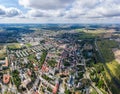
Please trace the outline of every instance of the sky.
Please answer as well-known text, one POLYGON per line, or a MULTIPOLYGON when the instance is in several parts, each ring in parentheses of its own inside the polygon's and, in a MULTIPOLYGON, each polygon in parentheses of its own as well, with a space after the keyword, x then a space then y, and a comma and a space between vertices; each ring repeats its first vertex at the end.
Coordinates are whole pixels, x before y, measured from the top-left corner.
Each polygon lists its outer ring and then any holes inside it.
POLYGON ((0 23, 120 23, 120 0, 0 0, 0 23))

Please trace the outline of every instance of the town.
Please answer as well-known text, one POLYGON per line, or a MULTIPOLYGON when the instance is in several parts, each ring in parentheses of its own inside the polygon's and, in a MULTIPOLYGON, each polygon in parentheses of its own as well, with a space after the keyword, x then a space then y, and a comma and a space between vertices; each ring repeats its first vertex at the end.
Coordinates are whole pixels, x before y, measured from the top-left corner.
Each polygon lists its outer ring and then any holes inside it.
MULTIPOLYGON (((99 63, 105 61, 102 59, 104 51, 102 53, 102 45, 100 44, 102 39, 105 41, 110 41, 112 44, 113 42, 112 49, 115 55, 117 61, 120 61, 118 57, 118 53, 120 45, 119 46, 120 41, 119 34, 114 32, 108 29, 109 33, 104 30, 99 30, 102 31, 98 34, 88 33, 86 32, 93 32, 93 30, 88 30, 84 28, 84 29, 61 30, 57 31, 51 30, 45 30, 41 29, 41 30, 37 29, 35 32, 31 32, 24 34, 24 33, 19 35, 21 36, 16 37, 16 42, 1 44, 0 49, 0 79, 1 77, 0 84, 0 94, 113 94, 111 93, 111 89, 107 84, 106 79, 101 76, 105 76, 105 66, 99 63)), ((98 30, 94 30, 94 32, 98 32, 98 30)), ((106 57, 106 62, 109 58, 106 57)))

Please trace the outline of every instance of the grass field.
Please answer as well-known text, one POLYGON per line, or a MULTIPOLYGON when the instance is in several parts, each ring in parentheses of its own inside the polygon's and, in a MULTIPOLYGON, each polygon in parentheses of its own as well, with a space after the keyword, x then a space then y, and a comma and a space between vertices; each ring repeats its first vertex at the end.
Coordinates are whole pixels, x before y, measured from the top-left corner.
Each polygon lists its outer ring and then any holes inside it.
POLYGON ((7 47, 8 49, 13 50, 20 49, 21 47, 22 46, 18 43, 13 43, 15 44, 9 44, 7 47))
POLYGON ((37 57, 33 54, 29 56, 28 59, 33 62, 36 63, 37 62, 36 58, 37 57))
POLYGON ((0 60, 6 59, 4 58, 7 56, 6 52, 2 52, 4 53, 0 53, 0 60))
POLYGON ((90 94, 98 94, 93 87, 92 89, 91 87, 91 91, 90 94))
POLYGON ((118 86, 115 84, 118 82, 120 82, 120 74, 119 70, 120 68, 120 64, 114 60, 115 61, 112 61, 108 63, 106 63, 107 69, 108 67, 109 71, 105 68, 105 76, 106 74, 105 78, 108 86, 112 92, 114 94, 120 94, 120 92, 118 91, 120 91, 118 86), (115 78, 117 81, 116 83, 114 80, 115 78), (109 74, 109 72, 110 72, 110 73, 109 74))
POLYGON ((29 43, 26 44, 27 47, 31 47, 32 45, 29 43))
POLYGON ((1 60, 5 59, 6 55, 7 57, 6 50, 5 46, 0 46, 0 60, 1 60))
POLYGON ((114 76, 118 79, 120 80, 120 64, 117 63, 119 62, 113 61, 109 63, 106 63, 107 66, 111 72, 113 76, 114 76))

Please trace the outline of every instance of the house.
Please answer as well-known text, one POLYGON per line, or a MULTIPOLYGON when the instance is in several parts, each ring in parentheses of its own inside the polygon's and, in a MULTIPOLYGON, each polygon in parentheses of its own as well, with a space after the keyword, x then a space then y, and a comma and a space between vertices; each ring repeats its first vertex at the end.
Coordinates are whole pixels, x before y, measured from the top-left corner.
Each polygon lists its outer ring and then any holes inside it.
POLYGON ((49 70, 49 69, 46 65, 42 65, 42 70, 41 68, 42 72, 48 72, 49 70))
POLYGON ((59 88, 59 79, 57 79, 56 82, 56 84, 54 88, 53 89, 53 94, 57 94, 57 92, 59 88))
POLYGON ((25 80, 21 82, 21 86, 25 87, 32 81, 30 80, 32 79, 29 78, 25 79, 25 80))
POLYGON ((10 75, 6 74, 4 74, 3 77, 3 83, 8 84, 10 80, 10 75))
POLYGON ((8 68, 8 58, 6 56, 5 60, 1 60, 0 63, 1 66, 2 64, 2 68, 8 68))
POLYGON ((70 75, 68 83, 69 87, 70 87, 74 85, 74 77, 71 75, 70 75))
POLYGON ((38 53, 37 52, 36 57, 39 61, 41 57, 41 55, 42 54, 38 53))

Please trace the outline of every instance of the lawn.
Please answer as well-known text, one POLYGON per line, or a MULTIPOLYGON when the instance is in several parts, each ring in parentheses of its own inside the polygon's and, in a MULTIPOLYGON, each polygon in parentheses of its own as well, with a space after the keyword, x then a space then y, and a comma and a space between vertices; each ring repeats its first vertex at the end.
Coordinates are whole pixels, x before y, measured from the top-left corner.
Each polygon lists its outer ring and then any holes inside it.
POLYGON ((0 53, 0 60, 4 60, 7 55, 4 51, 3 53, 0 53))
POLYGON ((26 44, 27 47, 31 47, 32 45, 29 43, 26 44))
POLYGON ((32 55, 29 55, 28 59, 32 62, 36 63, 37 61, 36 56, 34 54, 30 54, 32 55))
POLYGON ((21 45, 19 43, 15 43, 13 44, 9 44, 7 47, 8 49, 13 50, 21 49, 21 45))
POLYGON ((118 79, 120 80, 120 71, 119 73, 120 69, 120 64, 117 63, 119 62, 113 61, 109 63, 106 63, 107 66, 111 72, 113 76, 114 76, 118 79))
POLYGON ((46 62, 50 65, 48 66, 54 67, 55 67, 55 66, 57 63, 57 61, 53 59, 49 60, 46 62))
POLYGON ((120 64, 118 63, 114 60, 114 61, 107 63, 106 64, 106 65, 108 68, 111 74, 111 76, 108 71, 108 70, 105 69, 106 75, 106 77, 105 78, 108 85, 113 94, 120 94, 119 89, 120 88, 116 85, 118 81, 119 83, 120 81, 120 74, 119 70, 120 68, 120 64), (113 79, 116 79, 117 81, 116 83, 113 79))
POLYGON ((1 60, 5 59, 6 55, 7 57, 6 50, 5 48, 0 46, 1 47, 0 54, 0 60, 1 60))
POLYGON ((90 94, 98 94, 95 89, 91 87, 91 89, 90 87, 91 91, 90 94))

